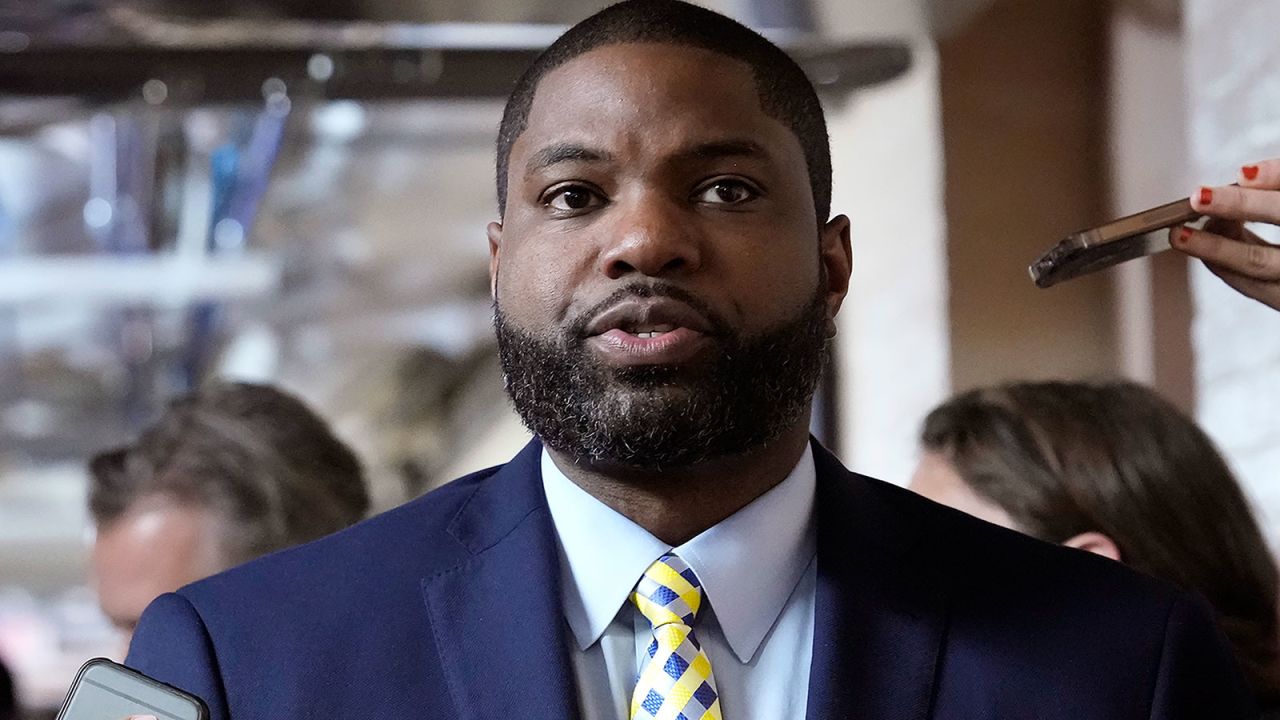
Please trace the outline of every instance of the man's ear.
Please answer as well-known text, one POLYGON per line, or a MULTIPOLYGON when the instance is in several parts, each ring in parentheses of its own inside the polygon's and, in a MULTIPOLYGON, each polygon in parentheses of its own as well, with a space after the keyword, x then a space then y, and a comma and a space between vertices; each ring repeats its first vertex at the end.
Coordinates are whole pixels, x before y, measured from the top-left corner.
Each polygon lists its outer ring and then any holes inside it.
POLYGON ((487 225, 486 232, 488 237, 489 251, 489 267, 491 298, 496 300, 496 287, 501 247, 501 239, 503 228, 501 222, 492 222, 487 225))
POLYGON ((1094 531, 1088 531, 1072 537, 1062 543, 1065 546, 1083 550, 1112 559, 1119 562, 1123 562, 1119 548, 1110 537, 1102 533, 1094 531))
POLYGON ((851 234, 849 217, 843 215, 837 215, 826 223, 820 231, 820 258, 824 271, 827 314, 827 335, 832 338, 836 333, 835 318, 849 289, 853 263, 853 255, 851 247, 851 234))

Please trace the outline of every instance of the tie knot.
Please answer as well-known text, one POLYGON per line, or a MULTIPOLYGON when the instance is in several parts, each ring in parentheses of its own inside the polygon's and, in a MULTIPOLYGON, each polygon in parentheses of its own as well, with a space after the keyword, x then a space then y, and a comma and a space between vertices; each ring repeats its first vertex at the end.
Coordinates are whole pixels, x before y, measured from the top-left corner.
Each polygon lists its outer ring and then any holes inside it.
POLYGON ((701 605, 703 594, 700 581, 688 564, 676 555, 668 553, 650 565, 638 583, 630 599, 654 628, 668 624, 675 623, 692 626, 701 605))

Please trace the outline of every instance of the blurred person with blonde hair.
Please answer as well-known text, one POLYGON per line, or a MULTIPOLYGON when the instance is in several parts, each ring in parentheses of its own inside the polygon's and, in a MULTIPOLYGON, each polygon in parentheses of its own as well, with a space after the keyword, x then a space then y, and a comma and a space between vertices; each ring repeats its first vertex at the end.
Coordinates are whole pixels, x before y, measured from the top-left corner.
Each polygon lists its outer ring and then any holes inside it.
POLYGON ((1148 388, 1125 382, 1099 384, 1044 382, 1011 384, 962 393, 933 410, 925 420, 921 437, 924 454, 910 487, 931 499, 1040 539, 1097 553, 1207 598, 1261 706, 1275 712, 1280 706, 1280 676, 1277 672, 1277 568, 1244 493, 1211 440, 1187 417, 1148 388))
POLYGON ((146 606, 157 596, 270 552, 316 539, 352 525, 367 514, 369 500, 359 459, 331 431, 325 422, 296 398, 269 386, 235 383, 219 383, 174 400, 162 416, 132 444, 99 454, 90 461, 89 507, 97 530, 92 556, 92 568, 101 607, 116 626, 130 634, 146 606))

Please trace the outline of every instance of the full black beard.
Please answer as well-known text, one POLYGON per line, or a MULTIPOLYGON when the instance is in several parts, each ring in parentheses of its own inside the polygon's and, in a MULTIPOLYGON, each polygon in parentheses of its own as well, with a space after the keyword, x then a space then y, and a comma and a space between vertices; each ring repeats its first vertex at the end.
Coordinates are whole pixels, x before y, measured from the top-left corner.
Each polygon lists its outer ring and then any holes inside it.
POLYGON ((686 467, 710 460, 735 456, 770 443, 799 420, 808 407, 825 363, 827 342, 825 302, 821 287, 794 318, 747 338, 729 328, 702 303, 679 288, 664 285, 635 285, 619 291, 596 307, 601 310, 626 297, 669 296, 693 306, 711 320, 720 349, 713 359, 691 365, 612 368, 597 361, 586 347, 586 325, 598 312, 588 310, 555 339, 543 339, 513 326, 496 303, 494 321, 507 393, 525 425, 549 447, 588 464, 611 464, 643 469, 686 467))

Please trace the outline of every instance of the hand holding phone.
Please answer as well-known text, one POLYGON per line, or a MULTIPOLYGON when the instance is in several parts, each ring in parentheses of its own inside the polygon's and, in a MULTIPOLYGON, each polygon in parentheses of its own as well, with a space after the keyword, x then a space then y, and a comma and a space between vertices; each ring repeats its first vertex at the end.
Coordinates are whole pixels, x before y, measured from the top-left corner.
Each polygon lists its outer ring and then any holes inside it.
POLYGON ((85 663, 81 668, 57 716, 57 720, 123 720, 127 718, 157 720, 209 720, 208 709, 199 698, 150 678, 142 674, 106 659, 96 658, 85 663))
POLYGON ((1276 310, 1280 310, 1280 244, 1269 243, 1246 227, 1246 223, 1263 223, 1280 227, 1280 157, 1241 166, 1237 183, 1218 187, 1203 186, 1192 196, 1068 236, 1028 267, 1033 281, 1041 288, 1126 261, 1173 247, 1190 256, 1203 260, 1206 267, 1233 289, 1276 310), (1201 228, 1184 225, 1206 216, 1210 221, 1201 228), (1167 227, 1168 233, 1152 232, 1167 227))
POLYGON ((1190 198, 1169 203, 1118 219, 1102 225, 1070 234, 1028 267, 1031 278, 1040 288, 1046 288, 1065 280, 1100 270, 1129 260, 1171 249, 1166 235, 1155 231, 1180 225, 1200 219, 1205 214, 1193 208, 1190 198))
POLYGON ((1277 237, 1274 226, 1280 226, 1280 157, 1242 166, 1238 184, 1224 187, 1202 187, 1193 197, 1195 207, 1213 218, 1203 229, 1177 229, 1171 233, 1170 241, 1177 250, 1204 261, 1206 267, 1239 293, 1280 311, 1280 243, 1269 243, 1261 235, 1263 225, 1271 225, 1272 239, 1277 237), (1252 223, 1259 233, 1253 232, 1245 223, 1252 223))

